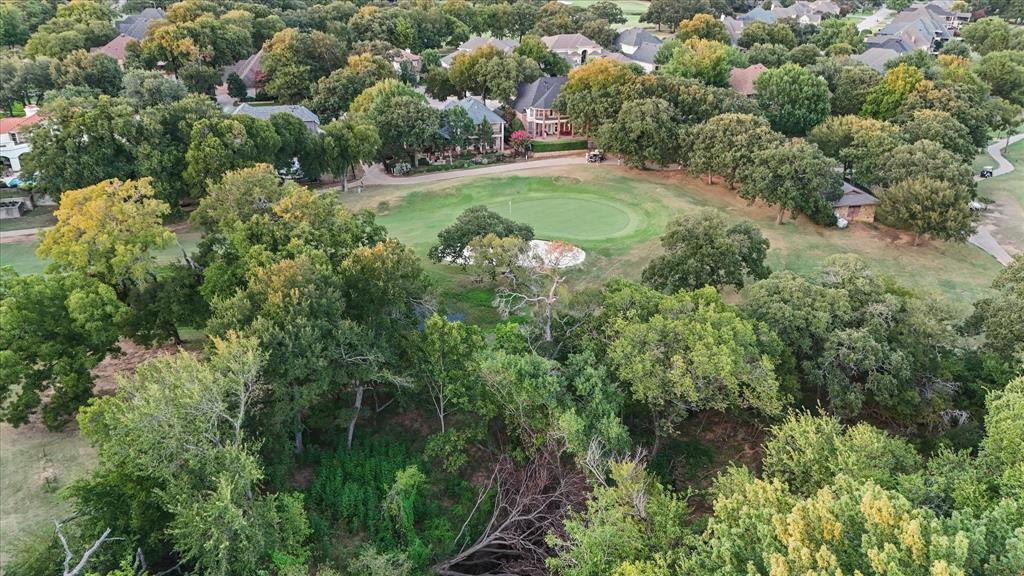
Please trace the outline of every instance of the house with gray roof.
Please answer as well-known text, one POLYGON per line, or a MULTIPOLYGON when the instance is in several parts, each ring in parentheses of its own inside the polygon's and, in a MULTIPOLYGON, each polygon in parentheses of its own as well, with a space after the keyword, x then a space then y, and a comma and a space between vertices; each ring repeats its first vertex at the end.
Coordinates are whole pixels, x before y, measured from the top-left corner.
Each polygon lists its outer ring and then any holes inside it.
POLYGON ((767 10, 760 6, 759 5, 746 13, 739 15, 738 19, 748 25, 754 22, 763 22, 768 24, 772 24, 776 22, 778 18, 769 10, 767 10))
POLYGON ((737 19, 730 16, 722 15, 719 19, 725 27, 726 31, 730 38, 732 45, 736 45, 747 23, 742 20, 737 19))
POLYGON ((518 46, 519 42, 515 39, 489 38, 479 36, 475 36, 470 38, 459 46, 451 53, 441 58, 441 63, 444 68, 449 68, 457 55, 470 53, 484 46, 494 46, 506 54, 510 53, 518 46))
POLYGON ((660 43, 656 44, 644 42, 635 51, 628 55, 632 62, 641 66, 647 72, 654 72, 658 67, 654 60, 661 47, 660 43))
POLYGON ((530 83, 524 83, 519 85, 513 107, 517 117, 522 123, 526 131, 531 137, 536 139, 572 136, 574 132, 568 117, 560 114, 554 110, 554 103, 568 79, 565 75, 555 77, 542 77, 530 83))
POLYGON ((320 121, 317 115, 304 106, 300 105, 281 105, 257 106, 244 103, 234 109, 230 115, 236 115, 241 114, 264 120, 270 120, 272 115, 280 113, 288 114, 294 116, 303 122, 310 131, 316 133, 320 131, 320 121))
POLYGON ((165 14, 164 10, 159 8, 147 8, 136 15, 130 15, 115 23, 116 30, 120 34, 127 36, 136 40, 142 40, 150 26, 153 22, 164 18, 165 14))
POLYGON ((852 60, 860 62, 869 66, 878 72, 884 74, 886 70, 886 65, 889 61, 899 57, 902 53, 892 49, 888 48, 870 47, 862 53, 851 56, 852 60))
POLYGON ((448 110, 454 107, 459 107, 466 111, 475 126, 478 126, 485 122, 490 124, 493 130, 495 146, 499 152, 504 150, 505 120, 486 106, 478 99, 471 97, 467 97, 460 100, 450 101, 445 104, 444 109, 448 110))
POLYGON ((876 45, 889 39, 894 39, 902 42, 914 49, 922 49, 934 54, 938 52, 945 43, 953 37, 951 20, 947 19, 947 14, 953 14, 940 6, 934 6, 918 3, 899 13, 877 34, 873 38, 867 40, 869 44, 876 45))
POLYGON ((605 56, 607 52, 602 46, 583 35, 578 34, 564 34, 542 37, 542 41, 550 50, 564 59, 574 68, 586 63, 588 56, 605 56))
POLYGON ((635 27, 620 31, 615 40, 615 48, 626 55, 633 55, 643 44, 651 44, 657 46, 662 45, 662 40, 645 29, 635 27))

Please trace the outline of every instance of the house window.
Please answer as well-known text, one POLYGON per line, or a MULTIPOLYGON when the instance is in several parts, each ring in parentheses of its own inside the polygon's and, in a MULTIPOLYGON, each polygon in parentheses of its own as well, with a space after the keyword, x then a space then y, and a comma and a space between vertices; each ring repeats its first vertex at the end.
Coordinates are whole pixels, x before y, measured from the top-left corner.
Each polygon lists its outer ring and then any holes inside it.
POLYGON ((17 144, 19 143, 18 138, 18 134, 15 132, 11 132, 10 135, 11 140, 13 144, 17 144))

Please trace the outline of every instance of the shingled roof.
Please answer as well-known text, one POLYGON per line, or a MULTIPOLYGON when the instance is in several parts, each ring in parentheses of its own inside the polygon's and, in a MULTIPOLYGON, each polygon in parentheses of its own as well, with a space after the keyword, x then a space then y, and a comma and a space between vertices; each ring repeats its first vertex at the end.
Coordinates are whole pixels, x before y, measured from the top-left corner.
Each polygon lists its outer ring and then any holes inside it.
POLYGON ((519 85, 516 98, 513 104, 514 109, 520 112, 525 112, 528 108, 549 109, 553 108, 554 103, 560 93, 563 86, 568 80, 568 76, 557 76, 553 77, 542 77, 530 83, 524 83, 519 85))
POLYGON ((142 40, 152 22, 164 18, 165 14, 164 10, 157 8, 147 8, 138 14, 128 16, 116 23, 116 28, 119 33, 128 36, 137 40, 142 40))
POLYGON ((755 82, 758 77, 763 73, 769 69, 762 64, 755 64, 745 68, 733 68, 730 72, 729 85, 742 95, 751 96, 756 93, 755 82))
POLYGON ((477 99, 472 97, 467 97, 460 100, 447 102, 444 107, 447 110, 455 107, 459 107, 465 110, 475 126, 485 122, 492 124, 503 124, 506 122, 501 117, 487 107, 477 99))

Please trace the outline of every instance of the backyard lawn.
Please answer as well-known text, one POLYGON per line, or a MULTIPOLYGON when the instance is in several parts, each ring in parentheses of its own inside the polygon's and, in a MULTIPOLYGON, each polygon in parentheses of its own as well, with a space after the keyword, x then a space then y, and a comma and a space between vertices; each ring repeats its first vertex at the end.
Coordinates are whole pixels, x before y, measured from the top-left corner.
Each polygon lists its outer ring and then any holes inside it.
MULTIPOLYGON (((769 262, 774 269, 788 269, 803 274, 813 274, 830 254, 858 253, 880 272, 914 288, 940 291, 964 309, 986 291, 1000 264, 975 246, 930 242, 917 248, 910 246, 911 238, 882 226, 857 224, 846 230, 819 227, 803 219, 780 226, 773 224, 774 212, 765 206, 750 206, 722 186, 710 186, 676 172, 641 172, 613 166, 591 167, 582 171, 577 167, 561 169, 562 175, 488 177, 416 187, 371 188, 362 194, 349 194, 343 201, 355 208, 371 208, 379 212, 379 221, 424 259, 437 234, 469 206, 481 204, 518 221, 533 225, 539 239, 565 240, 586 250, 587 261, 572 273, 578 283, 591 286, 618 275, 638 279, 643 266, 661 250, 657 241, 670 217, 678 213, 710 206, 724 211, 730 218, 753 220, 770 240, 769 262)), ((467 275, 454 266, 427 264, 428 273, 442 286, 465 289, 467 275)))

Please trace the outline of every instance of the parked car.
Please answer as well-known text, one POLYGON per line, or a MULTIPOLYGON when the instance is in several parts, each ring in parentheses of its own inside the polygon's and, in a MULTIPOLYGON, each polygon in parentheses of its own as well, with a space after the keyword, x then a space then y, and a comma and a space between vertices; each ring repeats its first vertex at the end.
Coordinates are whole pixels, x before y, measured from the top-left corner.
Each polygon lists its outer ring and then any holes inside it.
POLYGON ((980 173, 981 178, 985 179, 993 177, 993 173, 994 167, 990 166, 984 166, 980 173))
POLYGON ((602 162, 607 158, 604 152, 600 150, 593 150, 588 152, 587 157, 587 161, 591 163, 598 163, 602 162))

